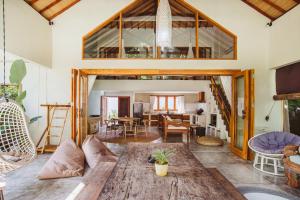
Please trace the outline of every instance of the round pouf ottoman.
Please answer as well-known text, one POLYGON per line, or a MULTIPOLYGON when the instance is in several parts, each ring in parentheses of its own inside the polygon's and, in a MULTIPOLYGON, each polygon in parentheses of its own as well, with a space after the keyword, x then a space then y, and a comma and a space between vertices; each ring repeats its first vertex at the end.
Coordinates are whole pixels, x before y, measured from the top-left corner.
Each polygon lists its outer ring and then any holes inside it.
POLYGON ((210 136, 204 136, 202 137, 197 137, 196 141, 197 141, 198 144, 208 146, 222 146, 224 144, 223 140, 222 140, 219 138, 214 137, 210 136))

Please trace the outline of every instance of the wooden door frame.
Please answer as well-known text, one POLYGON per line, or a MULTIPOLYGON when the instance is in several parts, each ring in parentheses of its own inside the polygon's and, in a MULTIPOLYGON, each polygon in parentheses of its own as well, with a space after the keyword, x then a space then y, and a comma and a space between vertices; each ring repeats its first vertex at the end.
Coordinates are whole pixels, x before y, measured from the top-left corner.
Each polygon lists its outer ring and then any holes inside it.
POLYGON ((254 98, 255 100, 254 91, 254 70, 246 70, 238 73, 232 76, 232 104, 231 109, 232 107, 230 122, 231 120, 231 128, 230 126, 231 134, 231 151, 235 154, 244 159, 252 159, 254 155, 250 154, 250 150, 248 147, 248 140, 254 136, 254 98), (237 96, 236 83, 234 79, 238 77, 242 77, 243 75, 245 78, 245 84, 244 89, 246 98, 245 99, 245 108, 244 108, 247 112, 247 119, 244 124, 244 129, 246 129, 246 134, 244 135, 243 148, 245 148, 244 151, 239 149, 235 146, 235 142, 236 138, 235 135, 237 131, 236 128, 237 124, 236 123, 236 118, 237 96))
MULTIPOLYGON (((78 69, 79 73, 79 77, 81 75, 87 76, 88 75, 104 75, 102 76, 109 75, 117 76, 126 75, 137 75, 135 76, 142 75, 150 75, 155 76, 155 75, 159 76, 168 75, 190 75, 190 76, 194 75, 194 76, 198 75, 217 76, 233 76, 241 72, 241 70, 239 69, 225 69, 227 70, 221 69, 206 69, 200 70, 186 69, 97 69, 81 68, 83 69, 78 69)), ((234 124, 235 123, 232 117, 231 116, 230 122, 231 126, 229 132, 230 137, 232 137, 232 133, 231 131, 234 124)), ((235 104, 234 99, 232 99, 232 109, 235 104)), ((249 136, 253 136, 253 129, 249 136)), ((253 111, 252 116, 253 120, 254 120, 254 116, 253 111)), ((74 95, 72 89, 72 99, 74 95)), ((253 91, 251 92, 254 92, 254 82, 253 85, 253 91)), ((74 122, 72 117, 72 119, 72 125, 74 122)), ((252 102, 255 99, 251 99, 252 102)), ((254 70, 250 70, 253 71, 254 74, 254 70)))

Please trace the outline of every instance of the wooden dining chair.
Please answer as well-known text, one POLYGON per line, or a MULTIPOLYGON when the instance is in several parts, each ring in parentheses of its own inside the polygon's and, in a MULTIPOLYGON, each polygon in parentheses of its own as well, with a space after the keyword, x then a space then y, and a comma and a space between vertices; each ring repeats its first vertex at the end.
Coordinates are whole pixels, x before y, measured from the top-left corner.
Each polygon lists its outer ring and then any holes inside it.
POLYGON ((115 120, 111 119, 112 120, 104 120, 106 127, 106 135, 107 137, 107 133, 110 131, 112 134, 113 130, 116 134, 116 129, 117 131, 116 126, 115 120))
POLYGON ((124 136, 126 139, 127 135, 133 135, 135 138, 137 131, 137 125, 135 121, 127 121, 129 122, 124 122, 123 127, 124 136))

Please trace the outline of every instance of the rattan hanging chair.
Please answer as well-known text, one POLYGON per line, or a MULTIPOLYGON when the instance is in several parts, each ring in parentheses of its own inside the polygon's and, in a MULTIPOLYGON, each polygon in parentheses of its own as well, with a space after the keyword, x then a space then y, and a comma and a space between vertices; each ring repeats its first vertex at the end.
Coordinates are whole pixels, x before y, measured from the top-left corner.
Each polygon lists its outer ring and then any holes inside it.
POLYGON ((33 160, 36 156, 36 149, 34 143, 30 137, 26 122, 24 113, 22 108, 17 104, 13 102, 2 101, 4 102, 0 102, 0 175, 14 170, 27 164, 33 160))

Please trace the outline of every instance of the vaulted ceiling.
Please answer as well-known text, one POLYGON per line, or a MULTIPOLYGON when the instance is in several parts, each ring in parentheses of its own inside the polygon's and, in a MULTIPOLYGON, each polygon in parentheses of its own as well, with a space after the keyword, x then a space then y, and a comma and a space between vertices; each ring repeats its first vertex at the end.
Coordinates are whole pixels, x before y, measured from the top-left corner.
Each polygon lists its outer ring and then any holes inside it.
POLYGON ((267 17, 272 21, 276 20, 277 19, 292 9, 299 4, 300 4, 300 0, 241 0, 244 2, 248 5, 253 8, 260 13, 267 17))
MULTIPOLYGON (((245 3, 260 13, 267 17, 272 21, 273 21, 280 17, 299 4, 300 4, 300 0, 241 0, 245 3)), ((44 17, 50 21, 60 14, 62 13, 80 1, 81 0, 23 0, 26 2, 44 17)), ((140 9, 145 11, 146 4, 140 9)), ((154 9, 153 12, 157 12, 154 9)))
POLYGON ((23 0, 26 2, 39 13, 48 20, 50 21, 54 18, 68 9, 80 1, 81 0, 23 0))

